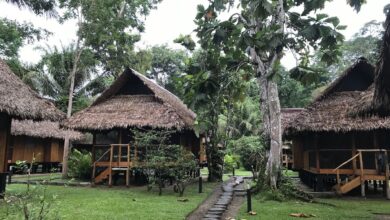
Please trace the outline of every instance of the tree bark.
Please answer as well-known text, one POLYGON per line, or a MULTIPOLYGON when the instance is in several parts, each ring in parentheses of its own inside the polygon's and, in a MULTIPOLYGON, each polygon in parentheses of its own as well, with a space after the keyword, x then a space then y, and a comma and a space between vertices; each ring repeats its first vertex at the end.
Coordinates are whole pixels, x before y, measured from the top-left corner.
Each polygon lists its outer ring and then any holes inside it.
POLYGON ((206 153, 209 173, 208 177, 208 181, 211 182, 221 181, 222 180, 223 172, 222 168, 223 166, 223 159, 218 149, 217 143, 215 140, 216 137, 211 134, 206 136, 206 153))
POLYGON ((270 147, 268 159, 267 164, 267 175, 268 173, 271 188, 277 189, 277 185, 280 174, 281 159, 282 153, 282 143, 281 124, 280 109, 280 105, 277 86, 275 82, 270 82, 268 88, 269 112, 270 128, 270 147))
MULTIPOLYGON (((70 74, 70 84, 68 100, 67 114, 67 118, 70 118, 72 113, 73 100, 74 90, 75 79, 75 75, 77 71, 78 65, 82 51, 82 48, 80 48, 80 36, 77 41, 76 48, 76 53, 74 58, 72 70, 70 74)), ((63 178, 67 178, 68 176, 68 161, 70 148, 70 144, 68 135, 66 135, 64 142, 64 150, 63 157, 62 170, 62 174, 63 178)))

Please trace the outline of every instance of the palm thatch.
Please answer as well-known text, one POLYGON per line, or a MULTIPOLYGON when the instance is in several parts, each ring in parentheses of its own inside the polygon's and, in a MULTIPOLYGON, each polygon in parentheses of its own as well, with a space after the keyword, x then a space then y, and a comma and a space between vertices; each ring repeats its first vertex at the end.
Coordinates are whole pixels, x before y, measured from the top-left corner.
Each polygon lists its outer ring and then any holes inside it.
POLYGON ((374 67, 367 63, 366 59, 359 59, 356 63, 349 68, 334 82, 311 104, 296 117, 284 130, 284 135, 292 135, 303 132, 328 132, 326 131, 341 132, 358 131, 380 129, 390 129, 390 117, 381 117, 377 115, 364 116, 356 116, 355 112, 372 98, 373 92, 373 77, 374 67))
POLYGON ((8 66, 4 61, 0 59, 0 111, 8 114, 13 117, 26 119, 49 120, 56 121, 65 117, 65 114, 56 108, 53 103, 41 97, 34 91, 26 85, 12 72, 8 66))
POLYGON ((170 129, 192 129, 196 115, 179 99, 174 95, 139 73, 131 69, 127 69, 124 73, 120 75, 116 81, 106 90, 100 96, 91 106, 77 113, 63 123, 64 126, 73 129, 90 131, 97 130, 108 130, 114 128, 141 127, 146 127, 170 129))
POLYGON ((290 123, 292 123, 297 116, 303 111, 306 109, 302 108, 282 108, 281 111, 281 117, 282 131, 287 127, 288 127, 290 123))
POLYGON ((11 135, 16 136, 26 136, 42 138, 46 138, 65 139, 66 136, 68 136, 70 140, 80 140, 84 137, 82 133, 70 130, 60 129, 59 122, 45 121, 38 121, 40 122, 29 120, 19 120, 13 119, 11 126, 11 135))

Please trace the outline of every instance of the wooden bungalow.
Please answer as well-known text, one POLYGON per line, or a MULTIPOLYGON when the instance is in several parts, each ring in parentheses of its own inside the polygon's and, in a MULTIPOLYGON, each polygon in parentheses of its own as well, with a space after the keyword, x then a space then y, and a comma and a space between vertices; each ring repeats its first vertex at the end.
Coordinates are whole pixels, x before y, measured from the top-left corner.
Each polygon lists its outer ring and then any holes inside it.
POLYGON ((284 136, 293 139, 294 168, 299 170, 301 180, 319 191, 327 189, 331 186, 340 194, 344 194, 360 186, 362 197, 371 182, 375 190, 380 182, 388 199, 390 199, 389 174, 390 126, 390 13, 388 13, 385 25, 385 30, 379 59, 376 68, 369 64, 364 58, 360 59, 332 84, 304 111, 285 129, 284 136))
POLYGON ((8 167, 15 166, 16 161, 26 161, 30 162, 34 156, 35 159, 32 171, 33 173, 38 172, 50 172, 54 168, 60 171, 63 158, 63 146, 65 137, 68 136, 71 141, 75 140, 79 140, 83 138, 83 135, 79 132, 69 130, 61 129, 58 122, 46 121, 18 120, 13 119, 11 125, 11 136, 9 144, 7 158, 8 156, 8 167))
MULTIPOLYGON (((7 170, 7 147, 9 143, 9 139, 11 127, 11 118, 43 120, 53 120, 58 121, 66 116, 60 111, 49 101, 42 98, 35 92, 22 82, 10 69, 4 61, 0 59, 0 173, 5 173, 7 170)), ((4 189, 0 179, 0 193, 4 189)))
POLYGON ((339 194, 344 194, 360 186, 362 195, 365 195, 366 186, 368 182, 373 182, 375 186, 379 183, 388 189, 389 174, 387 158, 390 147, 390 117, 382 117, 375 114, 365 115, 359 115, 357 110, 373 97, 374 67, 368 63, 366 59, 361 58, 323 92, 308 108, 298 115, 296 119, 287 126, 284 132, 284 137, 292 140, 293 161, 293 168, 299 171, 301 180, 318 191, 328 190, 333 187, 339 194))
MULTIPOLYGON (((283 140, 282 151, 282 164, 285 168, 290 169, 292 169, 293 165, 292 143, 292 141, 287 139, 286 139, 283 140)), ((301 108, 282 108, 281 111, 281 116, 282 130, 283 130, 305 109, 301 108)))
POLYGON ((116 172, 126 172, 126 185, 129 185, 129 176, 130 170, 140 164, 142 149, 138 149, 136 145, 131 145, 132 136, 129 128, 156 129, 172 130, 176 131, 172 138, 172 143, 181 145, 194 153, 195 156, 199 158, 199 154, 200 142, 193 131, 193 127, 196 115, 189 109, 174 95, 141 74, 131 69, 126 69, 112 85, 101 94, 91 106, 75 114, 63 123, 64 126, 73 129, 93 133, 93 159, 94 163, 92 178, 95 183, 108 179, 110 185, 112 185, 112 175, 116 172))

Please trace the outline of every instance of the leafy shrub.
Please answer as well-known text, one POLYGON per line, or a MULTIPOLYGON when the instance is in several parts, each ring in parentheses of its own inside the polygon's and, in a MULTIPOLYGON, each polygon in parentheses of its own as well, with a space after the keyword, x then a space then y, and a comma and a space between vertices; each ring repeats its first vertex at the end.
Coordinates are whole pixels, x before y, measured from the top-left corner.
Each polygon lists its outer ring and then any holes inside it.
POLYGON ((232 172, 233 168, 239 168, 239 158, 235 155, 226 154, 224 158, 224 171, 227 172, 232 172))
POLYGON ((179 145, 175 145, 170 142, 171 136, 174 132, 172 131, 162 131, 154 130, 144 131, 132 130, 136 142, 139 149, 144 147, 146 155, 140 155, 143 160, 143 165, 139 170, 147 177, 148 185, 148 189, 151 189, 153 185, 157 185, 159 189, 159 195, 162 195, 162 190, 167 182, 174 183, 175 192, 178 192, 180 196, 183 196, 185 188, 192 178, 196 167, 195 157, 191 152, 179 145))
POLYGON ((235 149, 236 149, 236 153, 239 155, 242 166, 247 170, 252 171, 252 166, 256 166, 258 163, 259 158, 259 154, 262 154, 264 150, 263 147, 260 137, 256 136, 244 136, 230 143, 230 148, 235 149))
POLYGON ((68 173, 69 177, 81 179, 89 179, 91 178, 92 166, 92 156, 90 152, 82 151, 80 151, 76 149, 73 149, 69 157, 68 164, 68 173))

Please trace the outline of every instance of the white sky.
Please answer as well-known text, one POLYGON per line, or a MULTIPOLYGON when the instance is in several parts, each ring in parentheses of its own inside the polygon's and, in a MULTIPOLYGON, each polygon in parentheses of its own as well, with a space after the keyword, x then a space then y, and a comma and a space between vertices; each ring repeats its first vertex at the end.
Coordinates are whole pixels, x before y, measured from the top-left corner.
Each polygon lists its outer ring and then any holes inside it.
MULTIPOLYGON (((196 6, 199 4, 207 4, 208 0, 164 0, 158 5, 158 9, 153 11, 146 19, 146 29, 142 36, 141 42, 137 43, 137 47, 142 48, 152 45, 161 44, 168 44, 170 47, 177 48, 181 47, 172 41, 181 34, 190 34, 196 27, 193 21, 196 14, 196 6)), ((19 21, 25 21, 33 23, 35 26, 45 28, 54 33, 47 41, 42 41, 31 45, 27 45, 21 49, 20 56, 23 61, 34 63, 39 61, 40 53, 33 49, 37 46, 55 45, 59 46, 63 45, 67 45, 74 40, 76 31, 75 22, 70 21, 63 24, 60 24, 54 20, 36 16, 28 10, 21 10, 14 6, 6 3, 3 0, 0 4, 0 16, 19 21)), ((336 0, 327 4, 322 13, 326 13, 330 15, 339 17, 341 24, 349 26, 343 33, 347 40, 362 27, 366 23, 372 20, 384 21, 385 17, 383 12, 383 8, 390 0, 370 0, 364 5, 359 13, 354 12, 352 8, 346 4, 346 0, 336 0)), ((290 54, 282 60, 282 64, 288 67, 294 67, 295 61, 290 54)))

